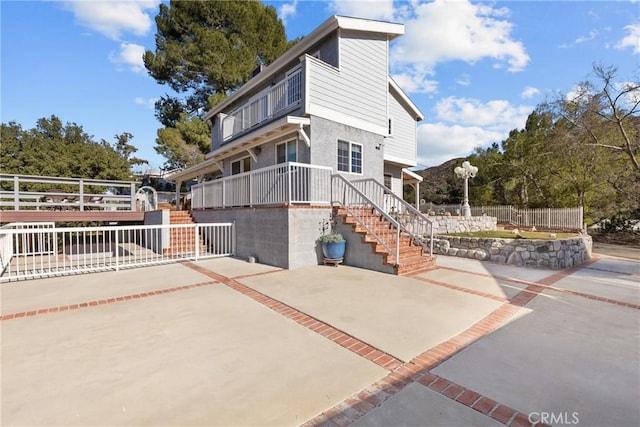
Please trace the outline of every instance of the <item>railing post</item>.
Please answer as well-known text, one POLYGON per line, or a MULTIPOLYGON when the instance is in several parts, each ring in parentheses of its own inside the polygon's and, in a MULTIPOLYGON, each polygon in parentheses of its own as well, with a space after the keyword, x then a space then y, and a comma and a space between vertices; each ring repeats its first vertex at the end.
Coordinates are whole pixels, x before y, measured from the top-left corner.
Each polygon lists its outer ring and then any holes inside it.
POLYGON ((292 183, 292 173, 291 163, 287 161, 287 167, 288 187, 288 201, 287 199, 288 204, 291 204, 292 196, 292 188, 291 190, 292 183))
POLYGON ((79 207, 80 211, 84 211, 84 183, 82 179, 80 179, 79 182, 79 207))
POLYGON ((252 207, 253 203, 253 194, 252 190, 253 186, 253 179, 254 175, 253 173, 249 173, 248 178, 248 182, 249 202, 249 206, 252 207))
POLYGON ((14 210, 18 211, 20 207, 19 198, 19 178, 18 176, 14 176, 13 181, 14 179, 14 210))
POLYGON ((223 179, 222 182, 222 207, 226 207, 226 202, 225 198, 226 190, 226 180, 223 179))
POLYGON ((198 261, 199 255, 199 229, 199 225, 195 223, 194 228, 194 243, 195 247, 194 251, 195 255, 195 261, 198 261))
POLYGON ((237 235, 236 222, 235 219, 232 223, 231 235, 232 245, 231 251, 231 255, 235 256, 236 254, 236 245, 237 235))
POLYGON ((119 230, 115 228, 115 270, 119 272, 119 235, 118 237, 119 230))
POLYGON ((131 193, 130 202, 130 210, 132 211, 136 211, 136 202, 135 183, 133 182, 131 183, 130 184, 130 195, 131 193))

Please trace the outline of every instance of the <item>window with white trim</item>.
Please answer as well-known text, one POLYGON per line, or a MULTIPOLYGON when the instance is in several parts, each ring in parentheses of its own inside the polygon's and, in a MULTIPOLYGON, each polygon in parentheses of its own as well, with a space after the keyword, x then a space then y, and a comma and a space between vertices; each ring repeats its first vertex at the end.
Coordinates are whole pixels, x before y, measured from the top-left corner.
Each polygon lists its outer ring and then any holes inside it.
POLYGON ((362 162, 363 148, 361 144, 340 140, 338 140, 337 161, 337 165, 338 171, 362 174, 362 162))
POLYGON ((250 157, 246 157, 232 162, 231 165, 231 175, 234 175, 246 172, 249 172, 251 169, 251 161, 250 157))
POLYGON ((276 163, 295 162, 297 161, 297 140, 292 140, 282 143, 276 144, 276 163))

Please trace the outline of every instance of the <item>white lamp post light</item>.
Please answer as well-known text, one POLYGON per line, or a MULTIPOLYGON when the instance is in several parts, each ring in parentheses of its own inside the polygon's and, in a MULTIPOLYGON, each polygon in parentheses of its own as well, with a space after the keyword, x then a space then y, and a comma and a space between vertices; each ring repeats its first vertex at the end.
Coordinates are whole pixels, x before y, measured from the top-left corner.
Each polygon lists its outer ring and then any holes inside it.
POLYGON ((478 171, 477 167, 471 165, 468 161, 464 161, 461 167, 459 166, 454 169, 455 174, 460 178, 464 179, 464 192, 463 215, 465 217, 471 217, 471 212, 468 197, 468 179, 475 177, 478 171))

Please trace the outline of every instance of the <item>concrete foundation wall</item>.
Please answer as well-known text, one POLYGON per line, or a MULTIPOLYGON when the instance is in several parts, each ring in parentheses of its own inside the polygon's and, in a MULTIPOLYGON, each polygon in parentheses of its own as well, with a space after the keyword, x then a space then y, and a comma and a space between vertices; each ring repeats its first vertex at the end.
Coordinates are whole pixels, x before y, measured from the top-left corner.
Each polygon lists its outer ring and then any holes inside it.
POLYGON ((321 249, 316 241, 321 234, 320 225, 323 219, 329 219, 331 215, 331 207, 268 207, 263 208, 235 208, 207 210, 192 210, 192 216, 196 222, 236 222, 236 257, 241 258, 255 257, 258 262, 283 268, 291 269, 312 265, 318 265, 322 258, 321 249))

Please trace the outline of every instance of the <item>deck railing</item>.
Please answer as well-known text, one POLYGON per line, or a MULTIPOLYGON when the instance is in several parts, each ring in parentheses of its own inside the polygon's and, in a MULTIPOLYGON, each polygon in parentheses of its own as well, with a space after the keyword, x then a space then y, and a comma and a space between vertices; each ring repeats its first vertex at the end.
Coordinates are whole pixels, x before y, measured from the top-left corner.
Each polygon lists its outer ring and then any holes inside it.
POLYGON ((0 258, 2 269, 0 273, 0 282, 82 273, 115 270, 188 260, 197 260, 206 258, 233 255, 235 251, 235 225, 231 223, 199 223, 197 224, 175 224, 136 226, 82 227, 54 227, 38 228, 5 226, 0 231, 0 258))
POLYGON ((253 127, 272 118, 280 112, 285 110, 299 103, 302 98, 302 70, 298 69, 290 74, 283 80, 257 94, 246 103, 236 109, 227 115, 222 114, 222 141, 224 142, 253 127))
POLYGON ((289 162, 195 185, 191 187, 191 197, 192 209, 291 204, 330 204, 332 168, 292 162, 289 162))
POLYGON ((136 182, 88 179, 6 174, 0 174, 0 208, 16 210, 78 210, 83 211, 92 209, 107 210, 117 210, 136 211, 136 182))
POLYGON ((382 207, 378 205, 352 183, 340 175, 337 174, 332 176, 332 204, 338 204, 344 209, 355 219, 358 224, 366 229, 369 235, 375 238, 378 243, 386 249, 390 256, 389 262, 396 265, 399 263, 401 227, 399 223, 385 211, 382 207), (384 223, 381 219, 387 220, 388 224, 384 223))
POLYGON ((402 231, 421 242, 428 242, 429 254, 433 256, 433 221, 410 204, 377 181, 373 179, 365 179, 352 182, 354 186, 397 221, 402 231))

